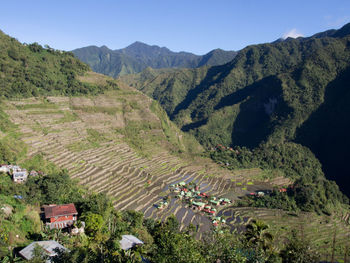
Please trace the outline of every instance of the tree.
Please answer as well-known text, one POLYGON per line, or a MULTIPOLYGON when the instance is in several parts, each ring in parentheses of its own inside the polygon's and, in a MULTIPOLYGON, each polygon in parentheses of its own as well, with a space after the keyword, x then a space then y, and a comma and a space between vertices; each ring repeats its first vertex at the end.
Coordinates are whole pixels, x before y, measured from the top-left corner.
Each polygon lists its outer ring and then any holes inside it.
POLYGON ((160 223, 155 227, 153 236, 154 238, 154 242, 157 247, 153 252, 151 256, 152 261, 162 263, 170 263, 175 262, 180 263, 205 262, 203 254, 201 252, 200 242, 190 235, 179 231, 178 226, 179 225, 174 216, 170 216, 165 223, 160 223))
POLYGON ((33 256, 31 260, 28 262, 33 263, 40 263, 44 262, 48 259, 48 255, 46 254, 44 249, 40 246, 36 244, 33 250, 33 256))
POLYGON ((244 250, 242 242, 238 239, 237 235, 225 231, 224 233, 220 234, 214 232, 206 234, 204 237, 202 250, 206 252, 204 255, 206 262, 216 262, 220 261, 222 263, 243 263, 248 261, 246 255, 250 253, 244 250))
POLYGON ((271 249, 272 245, 273 237, 271 233, 267 232, 268 226, 268 225, 263 222, 262 221, 253 219, 246 227, 246 230, 245 237, 248 245, 259 248, 263 249, 264 252, 271 249))
POLYGON ((298 237, 297 232, 294 230, 291 235, 289 242, 283 250, 281 250, 280 255, 282 258, 282 262, 285 263, 308 263, 319 262, 319 256, 311 247, 308 241, 302 240, 298 237))
POLYGON ((103 217, 101 215, 90 212, 86 212, 86 213, 82 215, 81 220, 84 221, 85 221, 85 233, 91 237, 97 236, 95 235, 102 230, 104 223, 103 217))

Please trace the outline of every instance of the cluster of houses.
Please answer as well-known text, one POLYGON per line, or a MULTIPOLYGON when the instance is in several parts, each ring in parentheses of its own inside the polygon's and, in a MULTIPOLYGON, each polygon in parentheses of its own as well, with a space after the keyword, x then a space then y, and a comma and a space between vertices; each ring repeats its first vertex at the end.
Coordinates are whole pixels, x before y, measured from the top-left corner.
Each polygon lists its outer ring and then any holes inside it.
MULTIPOLYGON (((187 183, 183 181, 176 184, 171 184, 168 189, 172 192, 175 197, 184 201, 194 210, 203 212, 204 213, 212 218, 213 227, 217 227, 221 223, 226 223, 224 219, 216 217, 217 211, 217 207, 226 205, 231 204, 231 200, 226 198, 218 198, 214 196, 210 196, 206 193, 200 191, 200 187, 194 183, 185 184, 187 183)), ((168 196, 166 199, 157 204, 157 208, 162 209, 168 205, 168 196)))
MULTIPOLYGON (((84 233, 85 222, 81 222, 81 226, 77 228, 78 212, 73 202, 68 204, 56 205, 55 204, 45 205, 42 208, 42 219, 45 225, 49 229, 59 229, 68 231, 70 234, 75 235, 79 234, 84 233)), ((47 262, 51 262, 51 258, 57 255, 58 251, 70 251, 56 241, 52 240, 47 240, 45 241, 39 241, 33 242, 19 252, 19 253, 24 259, 29 260, 33 259, 35 253, 34 252, 35 248, 38 246, 42 248, 44 253, 48 256, 47 262)), ((119 241, 121 249, 127 250, 137 245, 141 245, 144 243, 133 235, 123 235, 121 240, 119 241)))
POLYGON ((0 173, 6 173, 11 175, 15 183, 23 183, 28 180, 28 176, 34 176, 43 175, 43 173, 39 171, 39 172, 32 170, 29 174, 28 171, 26 169, 21 167, 17 165, 13 165, 3 164, 1 165, 0 166, 0 173))

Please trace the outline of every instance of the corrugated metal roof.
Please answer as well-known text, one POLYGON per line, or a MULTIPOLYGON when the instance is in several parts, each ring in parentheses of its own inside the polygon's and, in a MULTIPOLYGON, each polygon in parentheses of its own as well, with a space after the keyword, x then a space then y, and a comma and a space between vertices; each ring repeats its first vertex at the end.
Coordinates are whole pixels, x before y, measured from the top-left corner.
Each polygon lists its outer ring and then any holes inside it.
POLYGON ((44 208, 45 214, 45 218, 49 218, 53 217, 60 216, 72 215, 77 214, 77 211, 74 204, 72 203, 68 204, 59 205, 51 206, 45 206, 44 208))
POLYGON ((67 249, 57 242, 53 240, 49 240, 47 241, 41 241, 33 242, 29 245, 20 251, 19 254, 28 260, 32 259, 34 255, 33 254, 34 249, 36 246, 37 245, 41 247, 49 257, 52 257, 56 255, 55 249, 58 249, 66 251, 67 249))
POLYGON ((122 240, 119 241, 121 249, 126 250, 127 250, 133 247, 133 246, 143 244, 143 241, 139 240, 139 239, 132 235, 122 235, 122 240))

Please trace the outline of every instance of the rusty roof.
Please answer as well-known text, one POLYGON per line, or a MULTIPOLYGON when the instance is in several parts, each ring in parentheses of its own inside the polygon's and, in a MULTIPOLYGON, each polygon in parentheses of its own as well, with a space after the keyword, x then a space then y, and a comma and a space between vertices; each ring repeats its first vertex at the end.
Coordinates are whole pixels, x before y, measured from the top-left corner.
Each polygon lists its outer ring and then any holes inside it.
POLYGON ((68 204, 58 205, 53 205, 45 206, 44 209, 45 214, 45 218, 50 218, 58 216, 74 215, 78 214, 74 204, 72 203, 68 204))

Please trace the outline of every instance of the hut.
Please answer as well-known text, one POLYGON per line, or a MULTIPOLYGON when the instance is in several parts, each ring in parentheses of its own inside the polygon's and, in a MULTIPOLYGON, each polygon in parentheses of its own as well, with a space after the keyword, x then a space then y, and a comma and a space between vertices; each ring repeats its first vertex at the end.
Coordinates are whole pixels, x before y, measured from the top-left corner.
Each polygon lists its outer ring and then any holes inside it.
POLYGON ((193 206, 199 210, 201 210, 205 207, 205 203, 201 202, 192 202, 192 206, 193 206))
POLYGON ((53 240, 48 240, 46 241, 40 241, 32 242, 31 244, 19 251, 19 253, 24 259, 29 260, 33 259, 34 255, 34 250, 38 245, 48 257, 48 258, 46 262, 52 262, 51 258, 57 255, 57 250, 63 251, 67 251, 69 250, 57 242, 53 240))
POLYGON ((136 237, 132 235, 122 235, 122 240, 119 241, 120 245, 120 248, 124 250, 128 250, 128 249, 132 248, 137 245, 141 245, 145 243, 136 237))

